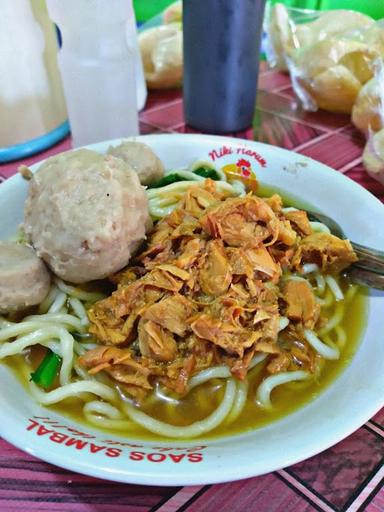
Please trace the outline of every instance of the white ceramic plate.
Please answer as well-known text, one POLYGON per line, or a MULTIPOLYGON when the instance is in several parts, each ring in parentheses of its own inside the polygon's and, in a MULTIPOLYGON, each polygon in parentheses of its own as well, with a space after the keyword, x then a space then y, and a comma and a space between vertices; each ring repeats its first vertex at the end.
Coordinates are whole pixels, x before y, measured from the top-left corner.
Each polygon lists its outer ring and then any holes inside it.
MULTIPOLYGON (((384 405, 384 314, 384 294, 372 292, 369 299, 368 323, 361 344, 352 362, 337 380, 311 403, 287 417, 268 426, 240 435, 215 440, 184 442, 180 441, 154 442, 139 441, 104 433, 59 416, 53 412, 36 404, 6 367, 0 365, 0 407, 1 413, 0 434, 12 444, 44 460, 77 472, 117 481, 153 485, 190 485, 222 482, 255 476, 293 464, 324 450, 347 436, 359 427, 384 405)), ((168 169, 183 167, 198 159, 214 161, 220 167, 243 158, 249 161, 261 182, 272 185, 309 202, 338 221, 351 239, 384 251, 384 206, 362 187, 326 166, 295 153, 260 143, 222 137, 194 135, 151 135, 138 138, 152 147, 168 169)), ((23 216, 23 206, 28 184, 18 175, 0 185, 0 240, 14 233, 23 216)), ((89 147, 104 153, 111 141, 89 147)))

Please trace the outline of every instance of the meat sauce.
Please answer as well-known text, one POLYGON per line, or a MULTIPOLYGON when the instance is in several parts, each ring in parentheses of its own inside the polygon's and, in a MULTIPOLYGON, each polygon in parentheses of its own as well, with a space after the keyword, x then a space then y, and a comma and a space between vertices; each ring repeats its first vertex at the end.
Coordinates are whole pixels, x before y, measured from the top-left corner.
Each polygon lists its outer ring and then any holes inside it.
MULTIPOLYGON (((255 395, 258 385, 265 376, 265 367, 260 371, 258 366, 248 374, 249 386, 248 398, 242 414, 234 424, 227 426, 223 424, 203 437, 209 439, 243 433, 267 425, 284 417, 309 403, 321 394, 342 372, 350 363, 356 351, 364 329, 367 307, 366 293, 361 289, 348 306, 346 314, 341 324, 347 335, 347 343, 338 361, 327 361, 325 370, 317 382, 312 382, 307 386, 303 388, 304 383, 294 383, 276 388, 273 393, 273 410, 265 411, 256 405, 255 395)), ((192 390, 177 406, 173 406, 167 401, 148 401, 143 403, 142 410, 160 420, 177 425, 184 426, 205 417, 218 406, 224 393, 224 385, 217 379, 192 390)), ((82 412, 83 402, 72 400, 67 400, 49 408, 57 413, 81 423, 86 423, 82 412)), ((27 389, 27 383, 25 377, 30 367, 22 356, 8 358, 4 361, 13 371, 27 389)), ((137 426, 128 433, 116 430, 116 435, 125 436, 135 439, 153 440, 161 438, 137 426)), ((29 357, 34 368, 38 365, 43 355, 43 350, 35 348, 29 357)), ((341 286, 344 292, 348 285, 345 281, 341 286)), ((94 430, 94 425, 87 425, 94 430)))
MULTIPOLYGON (((247 401, 242 413, 232 425, 223 424, 203 437, 212 438, 241 433, 264 426, 282 418, 313 400, 329 386, 350 362, 357 348, 363 332, 367 309, 367 295, 365 289, 359 289, 348 305, 343 319, 340 325, 345 330, 347 341, 339 359, 335 361, 326 361, 324 370, 317 379, 309 382, 293 383, 278 387, 273 392, 273 409, 268 411, 263 410, 257 405, 255 396, 258 385, 268 373, 266 369, 267 365, 262 363, 248 373, 249 388, 247 401)), ((181 399, 167 389, 166 393, 171 399, 159 399, 150 394, 143 398, 141 406, 142 410, 162 421, 176 425, 184 426, 206 417, 219 405, 224 393, 224 384, 222 380, 215 379, 194 389, 181 399)), ((28 368, 36 368, 43 354, 39 348, 34 348, 25 360, 21 357, 6 360, 6 364, 13 369, 25 386, 25 377, 28 373, 28 368)), ((70 399, 50 407, 54 411, 69 417, 81 423, 85 422, 82 410, 83 405, 82 401, 70 399)), ((128 433, 115 431, 117 435, 126 435, 131 438, 150 439, 160 438, 138 426, 128 433)), ((283 196, 285 205, 306 206, 301 202, 278 191, 264 188, 261 195, 270 196, 273 191, 283 196)), ((339 284, 345 294, 348 289, 349 283, 340 277, 339 284)), ((335 305, 325 311, 328 317, 332 316, 335 305)), ((214 282, 210 286, 217 286, 214 282)))

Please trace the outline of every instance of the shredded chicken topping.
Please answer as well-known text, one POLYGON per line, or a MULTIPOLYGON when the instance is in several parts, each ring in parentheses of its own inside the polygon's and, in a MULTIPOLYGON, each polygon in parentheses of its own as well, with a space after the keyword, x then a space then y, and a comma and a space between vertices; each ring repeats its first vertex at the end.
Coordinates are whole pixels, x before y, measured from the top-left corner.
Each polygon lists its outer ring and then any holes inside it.
POLYGON ((303 280, 289 279, 292 272, 300 272, 304 263, 316 263, 323 273, 337 273, 354 261, 356 257, 349 242, 326 234, 313 233, 305 211, 282 212, 282 199, 277 195, 264 199, 251 195, 240 198, 225 198, 216 190, 214 182, 206 180, 204 187, 196 186, 188 190, 180 207, 156 224, 143 251, 127 269, 111 277, 117 288, 110 297, 98 302, 89 310, 90 332, 96 336, 102 346, 87 352, 79 361, 93 374, 103 370, 139 400, 158 382, 179 394, 186 393, 189 378, 206 367, 225 363, 236 378, 245 379, 252 358, 259 353, 268 354, 267 372, 273 373, 301 368, 313 372, 316 355, 303 336, 304 328, 316 329, 320 310, 310 285, 303 280), (280 330, 281 317, 289 318, 288 326, 280 330))

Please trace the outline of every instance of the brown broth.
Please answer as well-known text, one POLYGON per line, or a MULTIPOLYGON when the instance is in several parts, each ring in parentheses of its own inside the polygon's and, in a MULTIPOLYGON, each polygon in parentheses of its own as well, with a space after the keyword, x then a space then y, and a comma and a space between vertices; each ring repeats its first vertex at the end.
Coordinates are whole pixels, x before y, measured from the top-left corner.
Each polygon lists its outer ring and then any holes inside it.
MULTIPOLYGON (((242 433, 266 425, 283 417, 301 407, 314 399, 327 388, 350 362, 358 347, 358 342, 361 337, 366 316, 366 295, 364 290, 360 290, 348 306, 343 320, 340 325, 345 329, 347 336, 347 342, 338 361, 327 361, 318 381, 309 382, 304 389, 300 389, 303 384, 299 383, 277 387, 272 394, 273 410, 265 411, 258 406, 255 399, 256 390, 260 382, 266 376, 265 365, 261 364, 250 372, 248 398, 244 410, 238 419, 231 425, 222 425, 205 435, 204 438, 211 438, 242 433), (299 389, 295 390, 296 385, 299 389)), ((219 404, 224 392, 224 385, 218 379, 194 389, 178 406, 170 408, 164 405, 160 406, 158 401, 148 406, 144 405, 143 410, 149 414, 163 421, 182 426, 204 418, 214 410, 219 404)), ((343 283, 342 287, 345 291, 348 285, 343 283)))
MULTIPOLYGON (((367 316, 367 290, 359 288, 355 296, 347 306, 341 325, 346 332, 347 340, 339 360, 326 362, 319 378, 306 383, 294 383, 277 387, 272 394, 272 410, 265 411, 257 405, 255 397, 257 387, 266 374, 263 362, 249 373, 249 389, 246 404, 239 418, 232 425, 223 424, 202 437, 209 439, 242 433, 265 426, 282 418, 315 399, 335 380, 350 363, 357 349, 363 333, 367 316)), ((142 406, 143 411, 159 420, 180 426, 185 426, 204 418, 217 408, 224 394, 225 385, 221 379, 215 379, 194 389, 174 407, 165 401, 147 399, 142 406)), ((18 377, 27 390, 28 384, 25 375, 36 368, 43 356, 42 350, 38 348, 25 358, 21 355, 6 359, 5 363, 18 377)), ((76 397, 48 407, 57 413, 84 424, 88 424, 84 418, 82 410, 84 402, 76 397)), ((139 426, 128 432, 119 430, 101 429, 90 424, 89 427, 130 438, 146 440, 170 440, 147 431, 139 426)), ((265 198, 275 192, 282 196, 285 205, 313 209, 311 205, 275 188, 262 186, 258 194, 265 198)), ((341 278, 340 282, 344 293, 348 288, 348 283, 341 278)), ((324 311, 327 316, 331 316, 334 309, 330 308, 324 311)))
MULTIPOLYGON (((301 383, 277 387, 272 394, 273 409, 266 411, 258 406, 255 399, 256 388, 266 374, 262 363, 249 373, 249 388, 247 401, 241 416, 231 425, 222 425, 205 435, 203 439, 208 439, 243 433, 276 421, 293 412, 319 396, 337 377, 348 366, 356 351, 364 329, 367 310, 367 295, 365 289, 359 289, 352 301, 347 305, 344 317, 340 325, 344 328, 347 335, 347 341, 339 360, 333 361, 327 361, 319 379, 311 382, 303 389, 301 383)), ((166 402, 150 399, 143 403, 142 410, 160 420, 181 426, 190 424, 207 416, 219 405, 224 393, 223 381, 218 378, 194 389, 175 406, 171 406, 166 402)), ((6 365, 13 370, 27 390, 28 384, 24 376, 28 373, 28 368, 35 369, 44 354, 38 347, 26 358, 20 355, 5 360, 6 365)), ((83 401, 78 399, 69 399, 49 408, 80 423, 87 423, 82 413, 83 401)), ((133 430, 127 432, 116 430, 117 435, 148 440, 164 439, 138 426, 133 430)), ((346 291, 348 284, 344 281, 341 288, 346 291)), ((327 314, 332 315, 331 308, 327 314)), ((93 428, 99 428, 89 424, 93 428)))

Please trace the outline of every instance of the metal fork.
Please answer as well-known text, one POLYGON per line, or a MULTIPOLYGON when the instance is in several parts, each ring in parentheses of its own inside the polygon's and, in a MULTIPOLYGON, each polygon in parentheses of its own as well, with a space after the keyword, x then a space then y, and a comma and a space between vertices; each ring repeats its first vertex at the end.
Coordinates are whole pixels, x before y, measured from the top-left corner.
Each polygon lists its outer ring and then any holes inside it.
MULTIPOLYGON (((350 242, 358 258, 357 262, 346 269, 345 273, 351 281, 378 289, 384 290, 384 252, 370 248, 352 241, 350 242)), ((342 239, 347 238, 339 224, 327 215, 307 210, 308 218, 312 221, 317 221, 323 223, 330 229, 331 233, 342 239)))

